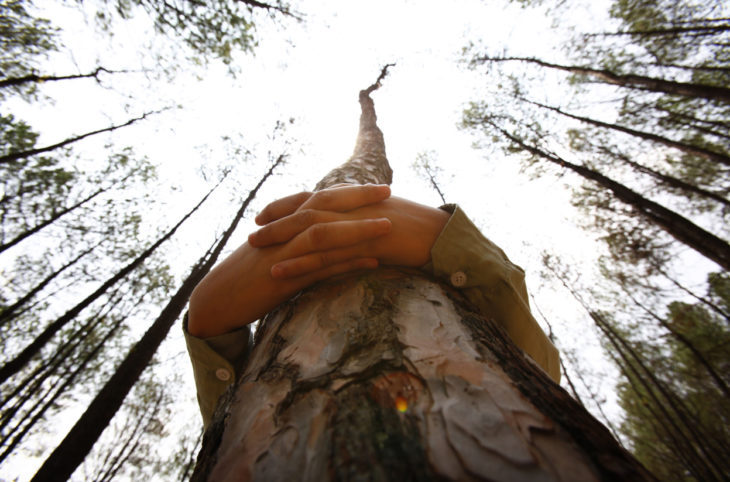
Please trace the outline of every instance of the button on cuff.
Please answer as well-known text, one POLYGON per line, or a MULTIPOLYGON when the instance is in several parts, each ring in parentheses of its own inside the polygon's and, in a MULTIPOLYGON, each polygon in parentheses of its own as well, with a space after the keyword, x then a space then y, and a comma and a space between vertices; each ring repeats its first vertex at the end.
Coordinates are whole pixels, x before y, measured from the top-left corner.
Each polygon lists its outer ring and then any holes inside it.
POLYGON ((465 285, 467 281, 467 275, 461 271, 457 271, 451 274, 450 281, 453 286, 458 288, 465 285))
POLYGON ((230 380, 231 376, 230 371, 224 368, 220 368, 215 371, 216 378, 217 378, 221 381, 226 381, 230 380))

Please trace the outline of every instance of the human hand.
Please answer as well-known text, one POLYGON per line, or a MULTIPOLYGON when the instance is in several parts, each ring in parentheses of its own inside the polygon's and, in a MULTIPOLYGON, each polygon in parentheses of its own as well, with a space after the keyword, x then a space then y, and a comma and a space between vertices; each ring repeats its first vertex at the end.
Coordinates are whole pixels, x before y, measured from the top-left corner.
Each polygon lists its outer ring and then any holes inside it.
POLYGON ((249 243, 254 246, 264 247, 286 242, 313 225, 352 220, 387 218, 392 222, 391 231, 386 235, 332 250, 321 250, 281 261, 271 267, 272 278, 283 279, 300 276, 325 265, 333 259, 376 258, 380 263, 418 268, 430 261, 430 249, 450 216, 446 212, 397 197, 391 197, 377 203, 361 204, 358 190, 361 186, 346 185, 314 193, 302 193, 276 201, 268 205, 256 219, 257 223, 265 226, 249 236, 249 243))
MULTIPOLYGON (((246 242, 210 272, 195 289, 190 300, 187 331, 194 336, 209 337, 228 332, 258 319, 297 292, 318 281, 346 272, 377 267, 377 259, 351 252, 346 249, 388 233, 392 222, 383 218, 335 219, 331 216, 325 221, 317 222, 327 216, 318 215, 283 242, 258 248, 246 242), (273 277, 271 268, 281 261, 316 255, 321 252, 318 265, 298 270, 297 276, 273 277)), ((272 203, 257 219, 267 219, 288 211, 290 205, 303 206, 309 201, 310 205, 328 207, 332 209, 351 209, 382 201, 390 195, 389 187, 369 185, 349 189, 345 197, 340 193, 323 192, 315 196, 311 193, 297 194, 272 203)))

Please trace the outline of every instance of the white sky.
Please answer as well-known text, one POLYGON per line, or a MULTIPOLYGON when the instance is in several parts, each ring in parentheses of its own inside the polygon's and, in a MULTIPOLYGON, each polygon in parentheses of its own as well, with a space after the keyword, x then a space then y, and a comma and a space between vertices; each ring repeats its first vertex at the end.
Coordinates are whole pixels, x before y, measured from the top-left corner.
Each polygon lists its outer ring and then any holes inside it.
MULTIPOLYGON (((150 222, 150 230, 168 225, 189 209, 208 187, 199 181, 201 164, 215 166, 229 163, 220 136, 242 137, 256 155, 241 172, 239 194, 245 194, 265 171, 267 141, 276 120, 296 119, 287 132, 299 142, 290 152, 289 164, 260 193, 255 207, 294 191, 310 188, 328 171, 348 158, 354 146, 359 114, 358 91, 372 83, 385 63, 397 63, 373 98, 394 174, 393 193, 430 205, 440 205, 438 196, 410 167, 420 152, 434 151, 436 164, 443 168, 442 187, 448 201, 460 203, 485 234, 503 247, 510 257, 527 271, 528 286, 541 309, 550 317, 559 339, 568 347, 580 346, 585 359, 598 360, 600 350, 591 330, 577 323, 582 316, 565 292, 542 286, 539 276, 541 249, 556 252, 577 263, 586 278, 595 270, 593 261, 601 249, 591 235, 575 228, 569 220, 574 215, 564 183, 571 180, 546 177, 533 181, 519 171, 519 164, 495 151, 473 150, 472 137, 457 128, 466 102, 480 98, 484 78, 458 64, 460 50, 473 40, 496 54, 507 48, 512 53, 557 59, 562 36, 544 12, 527 10, 493 1, 459 0, 452 1, 376 0, 365 2, 322 0, 301 2, 306 23, 259 21, 260 44, 254 55, 239 55, 236 65, 241 71, 234 80, 220 64, 179 73, 171 80, 149 80, 138 73, 109 77, 102 89, 92 81, 52 83, 42 89, 53 101, 25 106, 15 100, 5 105, 41 132, 40 146, 113 123, 120 123, 143 112, 179 103, 181 107, 109 136, 82 142, 74 147, 94 161, 104 154, 104 142, 112 139, 117 146, 131 145, 158 165, 161 176, 159 198, 166 201, 165 209, 154 208, 160 222, 150 222)), ((141 17, 119 26, 110 42, 86 25, 76 3, 40 2, 42 14, 64 28, 65 47, 50 60, 56 74, 91 71, 98 65, 116 69, 158 68, 147 46, 149 27, 141 17)), ((175 249, 176 271, 182 274, 210 242, 213 231, 230 220, 220 213, 233 213, 236 208, 227 194, 193 226, 181 229, 175 249)), ((38 468, 32 463, 0 467, 0 477, 26 478, 38 468)), ((586 27, 604 18, 594 1, 592 11, 577 9, 570 13, 586 27)), ((185 349, 177 326, 166 349, 170 356, 185 349)), ((609 400, 608 413, 618 414, 608 378, 603 387, 609 400)), ((253 228, 250 220, 240 228, 230 250, 253 228)), ((188 370, 187 363, 177 356, 172 364, 188 370)), ((183 411, 194 417, 196 408, 193 403, 183 411)), ((170 43, 157 39, 154 43, 168 49, 170 43)))

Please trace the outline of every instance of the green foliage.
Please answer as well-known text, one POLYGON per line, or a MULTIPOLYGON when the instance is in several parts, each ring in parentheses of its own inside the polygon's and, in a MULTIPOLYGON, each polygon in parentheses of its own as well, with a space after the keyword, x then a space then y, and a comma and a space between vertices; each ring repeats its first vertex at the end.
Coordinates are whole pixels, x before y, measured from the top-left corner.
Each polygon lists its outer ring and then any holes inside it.
MULTIPOLYGON (((730 25, 726 4, 704 0, 614 0, 609 11, 615 23, 600 32, 580 32, 581 25, 570 26, 575 32, 557 59, 541 58, 538 62, 516 61, 507 51, 499 57, 470 48, 471 66, 484 70, 487 96, 465 109, 462 124, 492 142, 481 142, 481 147, 498 148, 539 175, 556 174, 559 168, 535 169, 536 162, 547 165, 545 159, 526 152, 528 146, 559 155, 567 161, 596 171, 726 239, 730 174, 728 165, 700 153, 702 149, 730 157, 730 104, 691 95, 614 84, 578 68, 548 68, 543 62, 701 85, 727 87, 730 83, 730 25), (619 130, 619 126, 683 144, 680 148, 619 130), (604 123, 600 126, 561 114, 548 107, 604 123), (517 80, 518 88, 493 88, 517 80)), ((610 189, 586 181, 573 183, 573 203, 582 215, 576 222, 602 240, 608 252, 598 260, 604 280, 594 280, 596 309, 590 310, 592 322, 601 324, 607 351, 623 372, 619 391, 626 418, 622 431, 638 458, 662 480, 726 480, 730 475, 726 455, 730 450, 730 402, 726 392, 730 381, 729 279, 727 272, 708 275, 708 295, 699 297, 668 274, 697 268, 683 264, 686 253, 669 226, 650 223, 636 204, 620 201, 610 189), (668 281, 700 300, 696 305, 679 298, 677 289, 667 288, 668 281), (620 295, 613 293, 614 282, 623 287, 620 295)), ((524 2, 532 6, 546 2, 524 2)))
MULTIPOLYGON (((244 1, 228 0, 216 0, 205 2, 190 1, 132 0, 107 0, 107 10, 99 10, 96 17, 105 28, 112 30, 116 14, 124 20, 140 13, 153 19, 155 30, 160 34, 181 39, 198 57, 199 61, 203 63, 211 58, 222 60, 225 64, 230 64, 236 52, 251 53, 256 45, 255 33, 255 9, 244 1)), ((273 10, 283 15, 293 15, 286 4, 277 1, 271 5, 273 10)))
MULTIPOLYGON (((726 451, 730 444, 730 400, 722 392, 695 355, 675 337, 668 337, 661 350, 650 351, 644 346, 642 352, 645 360, 674 392, 681 395, 682 401, 690 412, 695 429, 703 434, 703 438, 708 445, 726 451)), ((648 395, 646 387, 640 386, 634 379, 619 384, 620 402, 627 415, 622 430, 630 438, 635 454, 660 480, 675 481, 696 481, 705 480, 699 470, 690 467, 680 446, 667 433, 668 420, 660 415, 662 408, 658 399, 648 395)), ((668 321, 672 329, 686 338, 724 378, 726 382, 730 382, 730 332, 727 320, 709 311, 703 305, 680 302, 673 302, 668 307, 668 321)), ((729 279, 728 274, 714 273, 709 276, 710 291, 707 296, 725 307, 730 301, 726 290, 729 279)))
MULTIPOLYGON (((49 20, 37 17, 29 13, 30 2, 22 0, 0 0, 0 78, 19 77, 36 72, 38 60, 52 51, 57 50, 56 39, 56 29, 52 27, 49 20)), ((6 94, 0 89, 0 99, 6 94)), ((30 92, 27 88, 19 92, 24 93, 30 92)))

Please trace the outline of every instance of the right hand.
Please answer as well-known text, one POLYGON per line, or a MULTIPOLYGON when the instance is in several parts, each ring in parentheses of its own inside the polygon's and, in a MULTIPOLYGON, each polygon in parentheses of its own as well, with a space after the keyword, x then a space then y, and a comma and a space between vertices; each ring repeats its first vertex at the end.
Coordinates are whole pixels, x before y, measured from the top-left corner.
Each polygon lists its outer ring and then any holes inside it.
POLYGON ((442 210, 422 205, 402 198, 390 197, 379 202, 363 204, 360 199, 362 186, 346 185, 313 193, 302 193, 276 201, 268 205, 256 219, 263 227, 249 236, 249 244, 258 247, 265 247, 288 242, 310 227, 318 224, 371 219, 388 218, 392 223, 392 229, 388 234, 326 251, 320 250, 281 261, 272 266, 272 276, 281 279, 296 277, 326 265, 334 260, 362 258, 376 258, 381 264, 385 264, 418 268, 430 261, 431 248, 448 220, 450 215, 442 210))

